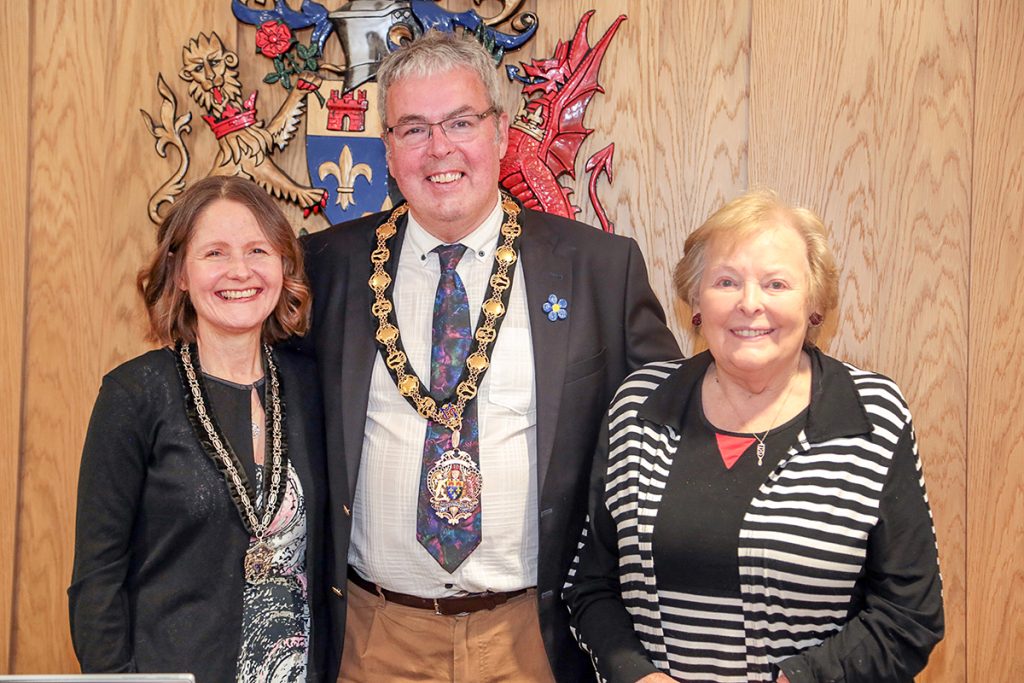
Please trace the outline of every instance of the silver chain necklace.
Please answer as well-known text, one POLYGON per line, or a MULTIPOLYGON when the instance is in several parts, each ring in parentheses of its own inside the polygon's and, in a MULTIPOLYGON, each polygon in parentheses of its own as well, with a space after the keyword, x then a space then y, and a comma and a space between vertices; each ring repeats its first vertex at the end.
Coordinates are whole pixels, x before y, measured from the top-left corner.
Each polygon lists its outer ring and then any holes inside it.
MULTIPOLYGON (((765 441, 769 433, 777 426, 778 420, 792 390, 793 380, 799 372, 799 360, 797 370, 790 378, 787 389, 780 405, 768 429, 761 436, 754 432, 750 432, 757 442, 756 451, 757 462, 758 468, 762 466, 766 451, 765 441)), ((719 381, 718 376, 717 365, 714 369, 714 380, 726 402, 738 417, 739 413, 719 381)))
POLYGON ((264 344, 263 348, 269 376, 272 456, 271 482, 264 508, 262 521, 257 516, 255 506, 242 482, 238 470, 218 434, 204 401, 199 377, 193 367, 189 344, 181 343, 180 355, 198 417, 215 451, 228 473, 233 488, 244 509, 246 521, 254 539, 245 553, 244 564, 245 580, 251 584, 262 584, 268 580, 274 553, 264 538, 276 512, 278 498, 280 498, 283 463, 282 413, 279 383, 276 368, 268 345, 264 344))

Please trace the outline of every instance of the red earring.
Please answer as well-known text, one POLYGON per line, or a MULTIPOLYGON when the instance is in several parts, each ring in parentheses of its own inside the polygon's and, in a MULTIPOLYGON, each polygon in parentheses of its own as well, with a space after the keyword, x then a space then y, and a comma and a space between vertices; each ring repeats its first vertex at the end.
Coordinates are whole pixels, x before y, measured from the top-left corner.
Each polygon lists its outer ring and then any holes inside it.
POLYGON ((812 327, 817 327, 821 326, 824 320, 823 316, 819 313, 815 312, 809 316, 809 322, 812 327))
POLYGON ((695 327, 700 327, 702 324, 702 315, 698 312, 693 315, 691 319, 691 324, 695 327))

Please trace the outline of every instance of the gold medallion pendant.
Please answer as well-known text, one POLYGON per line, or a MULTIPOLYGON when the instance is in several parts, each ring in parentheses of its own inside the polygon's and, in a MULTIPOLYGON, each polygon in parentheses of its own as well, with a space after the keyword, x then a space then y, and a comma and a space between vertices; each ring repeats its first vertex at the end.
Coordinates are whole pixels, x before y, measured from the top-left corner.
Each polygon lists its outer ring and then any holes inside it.
POLYGON ((482 484, 482 477, 479 469, 473 462, 470 454, 456 447, 443 453, 435 465, 429 470, 426 480, 426 484, 430 493, 430 502, 436 516, 453 526, 468 518, 478 509, 482 484))
POLYGON ((269 576, 274 557, 274 551, 265 541, 261 540, 250 545, 245 554, 244 565, 245 581, 250 584, 256 585, 265 583, 269 576))

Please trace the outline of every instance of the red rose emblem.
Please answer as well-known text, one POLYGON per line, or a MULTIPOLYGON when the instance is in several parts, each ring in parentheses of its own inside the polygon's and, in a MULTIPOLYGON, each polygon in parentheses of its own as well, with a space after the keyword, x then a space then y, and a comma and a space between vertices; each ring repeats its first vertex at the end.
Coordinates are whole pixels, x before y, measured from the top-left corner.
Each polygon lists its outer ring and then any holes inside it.
POLYGON ((267 57, 273 59, 288 51, 291 46, 293 39, 292 33, 288 26, 279 21, 268 21, 259 27, 255 39, 257 50, 267 57))

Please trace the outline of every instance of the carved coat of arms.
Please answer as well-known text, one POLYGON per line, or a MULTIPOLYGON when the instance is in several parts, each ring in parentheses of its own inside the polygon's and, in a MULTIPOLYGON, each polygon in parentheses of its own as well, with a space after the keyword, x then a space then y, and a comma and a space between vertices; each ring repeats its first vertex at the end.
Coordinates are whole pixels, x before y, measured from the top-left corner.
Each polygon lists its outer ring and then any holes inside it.
MULTIPOLYGON (((395 191, 389 184, 374 79, 379 61, 390 51, 428 30, 459 31, 474 35, 493 55, 498 69, 506 54, 520 49, 535 36, 538 20, 534 13, 518 11, 525 0, 504 0, 500 13, 484 18, 475 11, 449 12, 432 0, 349 0, 333 10, 311 0, 294 10, 283 0, 230 0, 235 18, 257 28, 251 50, 227 45, 214 30, 183 38, 181 65, 174 82, 184 89, 203 123, 194 123, 192 110, 179 111, 179 98, 163 74, 157 76, 157 89, 162 101, 156 115, 141 112, 159 155, 165 158, 174 150, 177 164, 149 199, 149 218, 159 223, 164 207, 185 189, 193 165, 201 175, 240 175, 258 182, 270 195, 301 208, 305 217, 321 214, 332 224, 391 207, 395 191), (273 113, 259 109, 259 89, 239 81, 239 58, 251 51, 269 68, 261 85, 288 91, 283 102, 273 113), (274 161, 274 154, 287 147, 301 130, 304 136, 307 177, 293 177, 274 161), (191 134, 214 135, 218 150, 208 165, 194 161, 186 139, 191 134), (324 62, 325 44, 333 38, 340 42, 346 62, 341 65, 324 62)), ((509 149, 501 165, 501 184, 527 206, 573 218, 579 210, 571 201, 571 191, 559 182, 564 175, 576 179, 576 157, 589 131, 582 121, 593 96, 602 91, 597 79, 604 53, 625 15, 618 17, 594 46, 588 44, 587 29, 593 10, 583 16, 573 37, 556 45, 552 56, 505 67, 509 79, 521 86, 522 102, 512 124, 509 149)), ((613 229, 596 193, 597 178, 603 172, 611 182, 614 145, 608 145, 585 162, 590 177, 588 194, 603 229, 613 229)))

